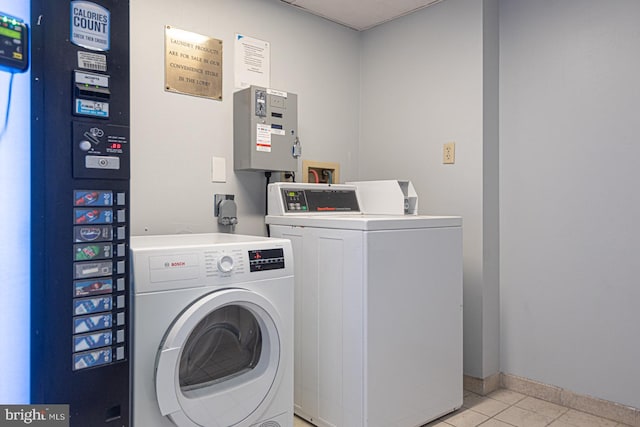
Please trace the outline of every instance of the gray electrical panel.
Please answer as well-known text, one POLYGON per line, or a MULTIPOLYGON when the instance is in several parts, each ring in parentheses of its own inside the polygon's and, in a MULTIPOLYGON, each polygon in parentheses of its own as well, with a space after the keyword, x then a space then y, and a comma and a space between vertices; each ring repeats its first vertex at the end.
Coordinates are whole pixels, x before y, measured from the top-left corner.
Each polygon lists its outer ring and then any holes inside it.
POLYGON ((241 170, 292 172, 297 171, 297 159, 300 154, 300 146, 297 130, 297 94, 255 86, 251 86, 234 94, 234 170, 241 170))

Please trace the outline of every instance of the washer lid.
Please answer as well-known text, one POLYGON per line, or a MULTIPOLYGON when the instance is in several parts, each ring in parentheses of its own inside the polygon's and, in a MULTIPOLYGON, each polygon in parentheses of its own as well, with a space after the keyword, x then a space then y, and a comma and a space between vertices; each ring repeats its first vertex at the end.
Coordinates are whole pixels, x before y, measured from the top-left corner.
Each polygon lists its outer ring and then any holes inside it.
POLYGON ((371 215, 367 214, 357 215, 336 215, 303 214, 286 216, 269 215, 265 217, 265 223, 272 225, 278 225, 336 229, 371 231, 434 228, 451 227, 460 227, 462 224, 462 218, 458 216, 435 216, 413 215, 371 215))
POLYGON ((167 332, 157 357, 155 385, 160 411, 180 427, 227 427, 255 420, 262 413, 258 409, 269 404, 279 385, 284 370, 280 369, 281 342, 278 332, 282 326, 277 312, 269 301, 257 293, 241 289, 228 289, 208 294, 196 301, 179 315, 167 332))

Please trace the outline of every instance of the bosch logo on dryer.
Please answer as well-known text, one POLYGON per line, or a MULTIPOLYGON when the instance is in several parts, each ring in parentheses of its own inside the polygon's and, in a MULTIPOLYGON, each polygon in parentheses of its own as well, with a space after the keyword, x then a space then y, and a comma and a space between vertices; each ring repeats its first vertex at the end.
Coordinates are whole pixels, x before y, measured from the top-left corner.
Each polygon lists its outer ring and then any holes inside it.
POLYGON ((185 267, 188 265, 186 261, 169 261, 164 263, 165 268, 176 268, 185 267))

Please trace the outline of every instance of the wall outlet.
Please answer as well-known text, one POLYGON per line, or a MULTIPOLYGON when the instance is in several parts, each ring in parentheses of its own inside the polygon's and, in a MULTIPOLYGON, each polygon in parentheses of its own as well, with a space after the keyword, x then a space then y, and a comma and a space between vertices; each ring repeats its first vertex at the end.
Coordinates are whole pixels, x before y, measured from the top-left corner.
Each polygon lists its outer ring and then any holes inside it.
POLYGON ((453 142, 448 142, 450 143, 445 143, 443 147, 443 164, 454 164, 455 162, 455 143, 453 142))

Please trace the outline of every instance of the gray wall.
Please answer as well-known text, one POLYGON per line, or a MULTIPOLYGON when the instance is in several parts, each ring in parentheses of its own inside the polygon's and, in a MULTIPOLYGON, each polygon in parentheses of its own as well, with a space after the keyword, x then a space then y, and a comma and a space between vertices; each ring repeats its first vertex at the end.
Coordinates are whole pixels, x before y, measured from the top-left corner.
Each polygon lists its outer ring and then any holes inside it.
POLYGON ((236 195, 239 218, 236 233, 263 235, 265 174, 254 172, 233 173, 233 107, 234 78, 233 69, 235 32, 271 42, 271 87, 299 94, 299 131, 305 159, 341 163, 343 179, 356 179, 358 172, 356 158, 358 139, 357 113, 359 108, 359 34, 354 31, 302 12, 273 0, 185 0, 177 3, 173 0, 131 0, 132 178, 132 235, 219 231, 213 212, 213 193, 232 193, 236 195), (164 92, 164 25, 171 26, 223 40, 223 102, 164 92), (227 183, 211 183, 211 156, 226 157, 227 183))
POLYGON ((557 0, 541 2, 526 0, 503 0, 500 9, 500 105, 501 317, 501 365, 502 371, 640 408, 640 284, 640 195, 639 138, 640 132, 640 1, 557 0))
POLYGON ((464 372, 481 379, 499 372, 499 309, 498 280, 497 117, 497 1, 448 0, 363 33, 362 44, 360 179, 384 179, 403 178, 412 180, 420 198, 420 213, 462 215, 464 224, 464 372), (456 142, 456 164, 442 165, 442 145, 450 141, 456 142), (496 48, 484 50, 484 37, 488 38, 496 48))

